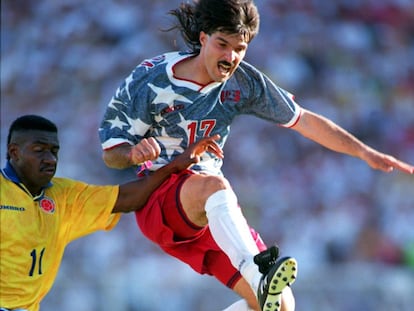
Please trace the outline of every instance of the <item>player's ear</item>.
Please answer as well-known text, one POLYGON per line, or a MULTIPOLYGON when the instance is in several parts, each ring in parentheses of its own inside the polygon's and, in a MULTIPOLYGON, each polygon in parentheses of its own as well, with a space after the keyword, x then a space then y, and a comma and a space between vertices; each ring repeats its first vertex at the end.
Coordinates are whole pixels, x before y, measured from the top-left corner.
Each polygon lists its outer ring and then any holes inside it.
POLYGON ((207 37, 208 35, 203 31, 201 31, 199 37, 200 44, 203 46, 203 44, 204 46, 207 39, 207 37))
POLYGON ((8 158, 13 159, 17 159, 18 157, 19 146, 15 143, 9 143, 8 146, 8 150, 7 152, 8 158))

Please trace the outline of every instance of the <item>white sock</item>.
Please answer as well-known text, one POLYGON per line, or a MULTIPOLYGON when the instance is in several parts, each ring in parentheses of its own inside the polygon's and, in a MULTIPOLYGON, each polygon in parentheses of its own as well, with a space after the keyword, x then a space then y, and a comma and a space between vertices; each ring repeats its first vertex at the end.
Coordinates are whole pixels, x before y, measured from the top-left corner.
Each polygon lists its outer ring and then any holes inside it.
POLYGON ((227 308, 222 311, 252 311, 254 310, 250 309, 247 303, 244 299, 243 299, 234 303, 227 308))
POLYGON ((205 208, 211 233, 218 246, 226 253, 234 267, 236 267, 247 281, 256 293, 260 281, 261 275, 256 264, 253 262, 253 258, 259 251, 250 231, 250 229, 237 203, 237 197, 231 189, 220 190, 211 195, 206 202, 205 208))

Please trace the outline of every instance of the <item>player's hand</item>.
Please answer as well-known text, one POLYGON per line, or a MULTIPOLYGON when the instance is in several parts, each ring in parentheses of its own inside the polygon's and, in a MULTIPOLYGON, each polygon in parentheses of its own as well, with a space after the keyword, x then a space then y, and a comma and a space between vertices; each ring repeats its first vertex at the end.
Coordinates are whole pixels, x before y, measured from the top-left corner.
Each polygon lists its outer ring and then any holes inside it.
POLYGON ((131 148, 129 154, 130 162, 133 164, 139 164, 149 160, 150 161, 157 159, 160 155, 161 149, 157 141, 152 137, 148 137, 150 138, 145 138, 143 139, 136 145, 131 148))
POLYGON ((375 151, 377 150, 370 149, 365 154, 364 159, 368 164, 370 166, 374 169, 381 170, 385 172, 391 172, 396 169, 409 174, 414 174, 414 166, 407 163, 401 161, 390 155, 385 154, 375 151))
POLYGON ((180 170, 188 168, 194 164, 200 162, 200 157, 206 152, 211 152, 219 158, 223 158, 224 156, 223 152, 220 146, 216 142, 220 137, 218 134, 211 137, 206 137, 189 146, 185 151, 174 159, 171 163, 177 166, 178 169, 180 170))

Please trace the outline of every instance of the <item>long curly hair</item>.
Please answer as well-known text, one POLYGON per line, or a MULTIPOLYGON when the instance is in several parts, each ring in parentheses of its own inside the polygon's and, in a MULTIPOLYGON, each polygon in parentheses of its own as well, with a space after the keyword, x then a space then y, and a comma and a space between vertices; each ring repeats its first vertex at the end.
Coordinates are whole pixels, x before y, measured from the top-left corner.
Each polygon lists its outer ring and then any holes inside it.
POLYGON ((199 53, 201 46, 199 39, 200 32, 202 31, 210 35, 218 31, 229 34, 241 34, 248 44, 257 34, 259 30, 260 18, 257 7, 252 0, 194 0, 192 4, 183 2, 178 8, 170 11, 169 14, 173 15, 176 19, 176 23, 168 30, 178 29, 180 32, 187 46, 195 53, 199 53))

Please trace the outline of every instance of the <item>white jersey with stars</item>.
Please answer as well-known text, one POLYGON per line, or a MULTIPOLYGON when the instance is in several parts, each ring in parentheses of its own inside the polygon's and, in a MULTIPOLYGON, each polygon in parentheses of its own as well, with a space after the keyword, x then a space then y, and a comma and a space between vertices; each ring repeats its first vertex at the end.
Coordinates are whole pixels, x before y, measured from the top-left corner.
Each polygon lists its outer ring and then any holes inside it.
MULTIPOLYGON (((153 164, 152 169, 156 169, 168 163, 191 144, 203 137, 219 134, 221 138, 218 142, 222 148, 229 134, 231 124, 236 116, 244 114, 252 115, 285 127, 293 126, 300 117, 301 108, 294 100, 292 95, 276 85, 265 75, 251 65, 243 61, 231 77, 226 81, 222 83, 215 82, 202 86, 192 81, 177 79, 174 75, 174 66, 179 62, 193 55, 185 52, 170 52, 142 62, 125 80, 117 90, 107 108, 99 130, 99 136, 104 150, 126 143, 133 145, 137 144, 141 139, 153 136, 161 147, 160 157, 153 164)), ((192 167, 194 170, 207 172, 213 174, 221 174, 222 160, 207 152, 199 164, 192 167)))

